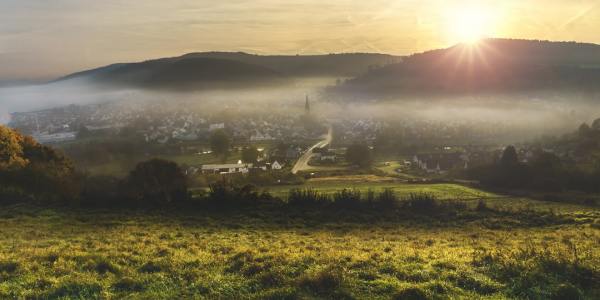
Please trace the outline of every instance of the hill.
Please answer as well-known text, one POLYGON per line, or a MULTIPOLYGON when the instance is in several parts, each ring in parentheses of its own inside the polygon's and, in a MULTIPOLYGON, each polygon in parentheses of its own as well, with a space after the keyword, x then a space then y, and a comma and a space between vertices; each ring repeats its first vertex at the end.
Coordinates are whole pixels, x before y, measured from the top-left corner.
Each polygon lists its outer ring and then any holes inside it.
POLYGON ((86 79, 97 84, 105 84, 117 86, 160 89, 173 89, 194 90, 209 87, 227 87, 258 86, 278 83, 286 80, 284 75, 273 70, 259 66, 231 60, 212 58, 190 57, 186 58, 153 60, 137 63, 116 64, 92 70, 85 71, 69 75, 58 80, 86 79))
POLYGON ((381 66, 401 61, 402 57, 384 54, 364 53, 351 53, 320 55, 257 55, 240 52, 207 52, 203 53, 193 53, 187 54, 181 57, 201 57, 227 59, 258 65, 272 69, 292 77, 317 77, 321 76, 332 77, 355 77, 363 74, 374 67, 381 66))
POLYGON ((87 79, 94 83, 161 89, 201 89, 207 87, 232 87, 249 86, 254 87, 263 85, 284 83, 294 78, 301 77, 350 77, 365 73, 371 68, 399 61, 399 57, 380 54, 341 54, 298 56, 265 56, 236 52, 208 52, 204 53, 192 53, 177 57, 152 60, 136 63, 121 63, 71 74, 57 80, 62 81, 77 79, 87 79))
POLYGON ((505 93, 550 89, 566 91, 571 90, 598 90, 600 80, 600 45, 566 42, 558 42, 500 39, 487 39, 475 45, 461 44, 445 49, 435 50, 412 55, 401 62, 378 68, 347 82, 343 86, 334 88, 335 93, 390 97, 414 94, 459 94, 488 92, 505 93))

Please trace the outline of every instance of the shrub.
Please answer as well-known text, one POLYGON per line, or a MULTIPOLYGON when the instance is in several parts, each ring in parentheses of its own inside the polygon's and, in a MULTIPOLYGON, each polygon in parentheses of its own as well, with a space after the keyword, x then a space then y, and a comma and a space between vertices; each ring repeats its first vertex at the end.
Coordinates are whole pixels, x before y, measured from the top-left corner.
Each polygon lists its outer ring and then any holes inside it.
POLYGON ((398 206, 398 199, 392 189, 386 188, 378 195, 376 199, 377 205, 383 208, 394 208, 398 206))
POLYGON ((343 280, 343 276, 341 270, 334 268, 329 267, 318 271, 306 274, 301 278, 300 277, 299 285, 308 289, 317 294, 329 294, 333 292, 338 289, 341 285, 343 280))
POLYGON ((369 188, 366 195, 366 201, 367 205, 371 207, 373 206, 375 201, 376 201, 376 196, 374 191, 370 188, 369 188))
POLYGON ((398 291, 392 298, 392 299, 397 300, 425 300, 429 299, 429 298, 425 292, 421 289, 417 287, 411 287, 398 291))
POLYGON ((328 195, 321 193, 316 190, 308 188, 310 189, 299 190, 301 189, 293 189, 289 191, 288 198, 288 204, 292 206, 301 207, 312 207, 326 204, 331 202, 330 198, 328 195))
POLYGON ((218 207, 225 207, 236 208, 234 207, 253 204, 257 204, 261 199, 268 200, 271 196, 267 193, 259 194, 255 186, 250 184, 242 185, 241 186, 235 185, 226 180, 222 180, 211 184, 208 194, 208 200, 214 205, 218 207))
POLYGON ((552 292, 551 297, 552 300, 561 300, 565 299, 576 300, 583 299, 583 297, 582 293, 578 288, 571 284, 567 283, 565 284, 561 284, 556 287, 552 292))
POLYGON ((94 270, 100 274, 104 274, 109 272, 115 274, 119 274, 120 272, 119 268, 116 265, 109 261, 105 260, 101 260, 95 263, 94 270))
POLYGON ((160 265, 154 262, 147 262, 138 269, 139 272, 144 273, 154 273, 161 272, 163 269, 164 268, 160 265))
POLYGON ((16 272, 19 266, 20 265, 16 262, 8 261, 4 261, 0 262, 0 273, 4 273, 11 274, 16 272))
POLYGON ((144 290, 144 288, 143 284, 133 279, 128 277, 120 278, 117 282, 112 285, 112 287, 115 291, 122 292, 139 292, 144 290))
POLYGON ((431 194, 427 193, 411 193, 404 201, 404 207, 411 210, 422 213, 432 212, 438 210, 439 204, 435 196, 431 194))
POLYGON ((138 164, 133 171, 131 171, 124 184, 125 197, 137 204, 144 204, 144 206, 153 205, 161 205, 170 204, 183 201, 187 198, 187 181, 185 175, 176 163, 170 161, 159 159, 153 159, 138 164))
POLYGON ((333 203, 336 207, 343 208, 351 209, 360 207, 361 201, 361 191, 354 189, 344 189, 333 194, 333 203))

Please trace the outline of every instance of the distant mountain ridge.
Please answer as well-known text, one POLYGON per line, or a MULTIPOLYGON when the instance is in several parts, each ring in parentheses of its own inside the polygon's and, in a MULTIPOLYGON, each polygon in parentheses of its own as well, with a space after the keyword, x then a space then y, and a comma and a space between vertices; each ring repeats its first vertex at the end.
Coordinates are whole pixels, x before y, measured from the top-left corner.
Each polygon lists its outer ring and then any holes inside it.
POLYGON ((117 86, 162 89, 201 89, 219 87, 227 88, 261 86, 286 83, 297 77, 353 77, 367 72, 370 68, 379 67, 383 65, 400 61, 400 57, 382 54, 373 54, 363 53, 296 56, 270 56, 256 55, 239 52, 206 52, 204 53, 192 53, 177 57, 156 59, 135 63, 120 63, 68 75, 57 80, 59 82, 77 79, 85 79, 97 84, 105 84, 117 86))
POLYGON ((227 59, 258 65, 269 68, 286 75, 294 77, 317 76, 348 77, 355 77, 367 72, 370 68, 379 67, 389 64, 401 61, 403 57, 385 54, 369 53, 349 53, 318 55, 258 55, 241 52, 206 52, 202 53, 192 53, 182 56, 182 58, 193 57, 201 57, 227 59))
POLYGON ((459 44, 449 48, 429 51, 409 56, 399 63, 390 64, 348 81, 344 85, 331 89, 336 93, 346 95, 377 97, 393 97, 418 94, 457 94, 491 92, 514 92, 549 89, 576 90, 600 90, 600 45, 569 42, 558 42, 500 39, 487 39, 475 45, 459 44))

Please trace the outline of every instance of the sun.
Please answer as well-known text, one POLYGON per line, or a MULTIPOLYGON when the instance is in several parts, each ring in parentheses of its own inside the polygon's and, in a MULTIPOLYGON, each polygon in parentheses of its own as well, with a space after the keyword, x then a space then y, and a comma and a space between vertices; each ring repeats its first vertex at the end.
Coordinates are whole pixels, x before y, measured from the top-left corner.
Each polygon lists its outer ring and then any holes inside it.
POLYGON ((484 38, 491 37, 494 33, 494 24, 496 19, 493 10, 484 7, 474 6, 470 6, 468 7, 456 7, 448 10, 448 20, 445 25, 448 32, 448 37, 451 42, 456 43, 460 43, 475 44, 484 38))

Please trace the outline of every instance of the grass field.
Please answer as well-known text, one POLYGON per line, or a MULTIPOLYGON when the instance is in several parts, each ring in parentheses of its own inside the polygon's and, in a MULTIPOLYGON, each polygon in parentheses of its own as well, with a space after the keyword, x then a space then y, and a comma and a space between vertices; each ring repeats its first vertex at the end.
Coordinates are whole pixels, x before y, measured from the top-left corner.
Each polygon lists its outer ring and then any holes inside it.
POLYGON ((492 198, 499 197, 499 195, 468 187, 456 184, 411 184, 395 182, 392 178, 387 182, 381 180, 373 182, 366 180, 367 176, 361 176, 359 180, 352 180, 352 178, 342 177, 341 180, 335 180, 335 177, 332 178, 311 180, 302 185, 271 186, 263 188, 275 196, 286 198, 290 189, 314 189, 326 194, 331 194, 344 188, 358 190, 365 194, 369 189, 379 193, 385 189, 390 189, 400 196, 405 196, 414 193, 429 193, 434 195, 440 199, 469 199, 492 198))
MULTIPOLYGON (((477 210, 473 208, 434 215, 409 213, 405 211, 371 212, 323 211, 285 211, 262 209, 223 212, 200 210, 145 212, 73 211, 20 205, 1 208, 0 216, 0 299, 216 299, 488 299, 574 297, 597 299, 600 276, 600 211, 593 208, 520 199, 497 199, 489 202, 490 209, 477 210), (557 208, 552 214, 547 212, 549 208, 557 208)), ((396 185, 396 191, 403 192, 425 189, 437 193, 452 195, 485 196, 486 192, 453 185, 396 185)), ((387 187, 382 183, 377 188, 387 187)))

